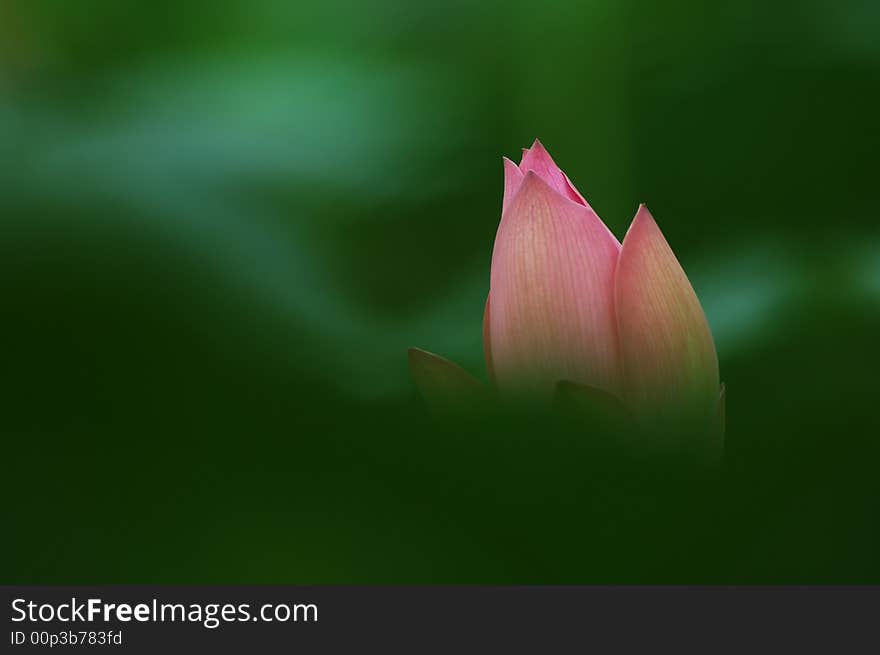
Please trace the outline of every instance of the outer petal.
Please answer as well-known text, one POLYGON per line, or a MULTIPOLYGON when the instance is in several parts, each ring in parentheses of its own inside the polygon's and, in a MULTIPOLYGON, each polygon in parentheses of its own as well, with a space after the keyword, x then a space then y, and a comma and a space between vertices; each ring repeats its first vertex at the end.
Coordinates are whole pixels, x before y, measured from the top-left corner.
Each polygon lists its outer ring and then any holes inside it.
POLYGON ((492 361, 490 323, 490 295, 487 296, 484 313, 483 326, 482 332, 484 351, 484 355, 488 378, 490 382, 494 384, 495 380, 493 363, 492 361))
POLYGON ((613 307, 613 280, 620 245, 591 209, 563 197, 534 172, 529 172, 502 218, 494 246, 491 275, 491 309, 489 317, 492 363, 496 384, 501 392, 538 391, 545 396, 551 395, 557 381, 564 379, 598 388, 611 393, 618 393, 619 377, 616 325, 613 307))
POLYGON ((544 146, 536 139, 531 148, 523 150, 523 157, 519 166, 523 174, 533 171, 549 185, 565 197, 579 204, 590 207, 565 174, 556 164, 544 146))
POLYGON ((524 175, 517 165, 507 157, 503 157, 504 175, 504 189, 502 214, 506 210, 512 199, 518 190, 522 182, 524 175))
POLYGON ((425 400, 432 409, 443 411, 458 411, 474 407, 486 399, 487 390, 479 381, 458 365, 437 355, 417 348, 410 348, 408 352, 409 367, 414 380, 425 400))
POLYGON ((624 380, 624 394, 628 404, 645 425, 654 423, 665 428, 673 424, 708 426, 719 404, 719 377, 717 356, 708 323, 692 286, 647 208, 642 204, 624 239, 617 270, 615 296, 624 380))

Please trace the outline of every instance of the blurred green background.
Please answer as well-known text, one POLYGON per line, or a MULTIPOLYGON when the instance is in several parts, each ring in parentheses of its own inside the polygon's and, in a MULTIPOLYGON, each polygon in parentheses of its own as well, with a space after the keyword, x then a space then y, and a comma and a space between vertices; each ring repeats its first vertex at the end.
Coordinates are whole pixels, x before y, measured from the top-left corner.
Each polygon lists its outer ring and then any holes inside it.
POLYGON ((880 497, 877 401, 880 321, 880 229, 875 201, 880 147, 880 4, 866 0, 720 3, 550 0, 543 3, 379 0, 370 2, 5 0, 0 5, 0 282, 2 289, 3 582, 880 582, 880 497), (406 347, 416 345, 444 354, 482 377, 481 319, 502 189, 501 155, 515 156, 538 136, 619 238, 641 202, 648 203, 698 291, 714 332, 728 395, 727 457, 718 475, 688 476, 661 462, 621 462, 596 452, 595 436, 543 422, 437 424, 426 414, 406 371, 406 347))

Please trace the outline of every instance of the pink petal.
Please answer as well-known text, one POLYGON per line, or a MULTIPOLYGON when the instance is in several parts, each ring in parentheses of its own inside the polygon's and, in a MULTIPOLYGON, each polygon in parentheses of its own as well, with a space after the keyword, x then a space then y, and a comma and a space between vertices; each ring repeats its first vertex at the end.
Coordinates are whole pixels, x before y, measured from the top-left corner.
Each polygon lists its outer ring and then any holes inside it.
POLYGON ((524 174, 530 171, 534 172, 553 188, 565 197, 586 207, 590 207, 565 174, 555 163, 550 155, 537 138, 531 148, 523 150, 523 156, 519 168, 524 174))
POLYGON ((687 277, 647 208, 642 204, 624 239, 617 268, 615 297, 624 381, 624 393, 627 403, 646 424, 656 421, 665 426, 671 421, 706 425, 718 406, 719 378, 717 357, 710 329, 697 297, 687 277))
POLYGON ((517 165, 507 157, 503 157, 504 175, 504 189, 502 215, 506 209, 514 196, 519 189, 524 176, 517 165))
POLYGON ((437 355, 417 348, 409 348, 408 355, 410 372, 424 399, 432 409, 443 411, 456 411, 473 407, 486 400, 487 390, 479 381, 458 365, 437 355))
POLYGON ((617 394, 619 383, 616 325, 613 307, 613 280, 620 245, 616 239, 591 209, 563 197, 534 172, 528 172, 502 219, 495 241, 491 273, 491 311, 489 317, 492 365, 497 386, 502 391, 540 391, 544 396, 552 394, 556 382, 565 379, 617 394))

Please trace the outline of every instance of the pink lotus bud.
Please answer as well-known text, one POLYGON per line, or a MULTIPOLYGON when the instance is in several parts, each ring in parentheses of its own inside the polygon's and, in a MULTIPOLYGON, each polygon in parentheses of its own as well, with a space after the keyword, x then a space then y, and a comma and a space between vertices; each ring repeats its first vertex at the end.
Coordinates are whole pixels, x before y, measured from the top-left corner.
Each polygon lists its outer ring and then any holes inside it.
POLYGON ((619 394, 620 370, 614 311, 614 274, 621 245, 537 141, 525 154, 519 167, 505 159, 507 205, 503 211, 492 256, 488 328, 495 382, 500 392, 537 392, 550 396, 559 380, 570 380, 619 394))
MULTIPOLYGON (((647 208, 641 205, 622 246, 538 141, 524 152, 520 165, 504 158, 505 185, 502 214, 492 257, 490 288, 483 323, 484 346, 490 381, 502 395, 548 398, 562 381, 574 384, 567 393, 588 387, 617 398, 641 425, 667 425, 682 422, 707 427, 723 420, 717 358, 710 330, 694 290, 647 208)), ((422 369, 416 376, 423 393, 428 393, 422 369)), ((445 379, 464 381, 458 374, 445 379)))

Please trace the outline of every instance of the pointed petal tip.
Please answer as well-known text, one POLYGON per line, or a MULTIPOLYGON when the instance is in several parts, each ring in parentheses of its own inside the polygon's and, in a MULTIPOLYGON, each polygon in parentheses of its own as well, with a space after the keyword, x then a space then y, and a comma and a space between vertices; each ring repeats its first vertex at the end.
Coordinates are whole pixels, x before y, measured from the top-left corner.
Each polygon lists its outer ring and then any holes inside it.
POLYGON ((576 188, 565 173, 555 162, 540 140, 536 139, 534 143, 530 149, 524 149, 523 157, 519 167, 523 173, 534 172, 543 179, 549 185, 564 197, 578 204, 589 207, 589 205, 583 196, 576 188))
POLYGON ((548 202, 558 202, 555 200, 550 200, 551 196, 564 202, 570 200, 564 196, 545 179, 538 173, 532 170, 524 172, 517 188, 516 196, 533 201, 536 196, 544 199, 548 202))
POLYGON ((462 368, 453 362, 432 352, 416 347, 411 347, 407 349, 408 361, 411 367, 422 367, 426 365, 435 365, 448 366, 456 368, 462 368))
POLYGON ((506 178, 511 176, 515 179, 522 179, 523 173, 518 165, 506 156, 502 156, 502 163, 506 178))
POLYGON ((483 384, 457 364, 431 352, 411 346, 408 350, 408 361, 411 374, 420 392, 427 403, 435 409, 446 411, 456 411, 473 407, 485 399, 486 390, 483 384))
POLYGON ((418 384, 421 373, 425 366, 430 362, 434 360, 443 360, 443 358, 423 349, 416 347, 411 347, 407 349, 408 365, 413 376, 418 384))
POLYGON ((640 203, 631 223, 624 236, 623 244, 628 238, 632 241, 641 240, 643 235, 649 232, 656 232, 657 235, 651 235, 656 237, 658 234, 665 243, 665 239, 655 219, 645 203, 640 203))
POLYGON ((535 138, 532 143, 529 147, 524 147, 520 149, 523 155, 524 155, 537 148, 537 149, 546 151, 543 145, 539 139, 535 138))
POLYGON ((529 170, 523 173, 523 181, 529 180, 529 181, 533 182, 537 181, 549 187, 543 180, 534 170, 529 170))
POLYGON ((540 190, 542 192, 546 191, 555 192, 555 190, 539 175, 533 171, 530 170, 523 173, 518 189, 522 191, 528 190, 532 192, 540 190))
POLYGON ((521 170, 518 165, 505 156, 502 159, 504 175, 504 188, 502 202, 502 215, 521 186, 523 179, 523 175, 521 170))
POLYGON ((410 347, 407 349, 408 359, 411 361, 419 358, 426 355, 430 356, 432 354, 427 351, 417 347, 410 347))
POLYGON ((637 221, 642 222, 647 221, 656 222, 646 203, 640 203, 637 208, 636 212, 633 219, 633 224, 637 221))
MULTIPOLYGON (((526 166, 528 170, 536 170, 545 175, 549 175, 553 171, 563 172, 559 168, 548 151, 537 138, 530 148, 523 149, 523 158, 520 164, 520 168, 526 166)), ((527 171, 523 170, 524 174, 527 171)))

